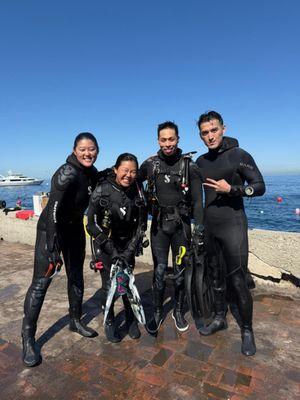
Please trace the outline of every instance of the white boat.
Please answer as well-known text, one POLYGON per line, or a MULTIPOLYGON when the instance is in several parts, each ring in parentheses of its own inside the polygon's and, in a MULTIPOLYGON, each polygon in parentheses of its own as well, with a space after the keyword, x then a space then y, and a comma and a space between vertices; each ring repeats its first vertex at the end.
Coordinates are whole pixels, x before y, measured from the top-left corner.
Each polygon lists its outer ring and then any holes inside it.
POLYGON ((0 187, 7 186, 14 186, 35 185, 40 185, 43 181, 44 180, 33 178, 31 178, 19 173, 13 173, 10 171, 8 171, 8 175, 4 176, 0 174, 0 187))

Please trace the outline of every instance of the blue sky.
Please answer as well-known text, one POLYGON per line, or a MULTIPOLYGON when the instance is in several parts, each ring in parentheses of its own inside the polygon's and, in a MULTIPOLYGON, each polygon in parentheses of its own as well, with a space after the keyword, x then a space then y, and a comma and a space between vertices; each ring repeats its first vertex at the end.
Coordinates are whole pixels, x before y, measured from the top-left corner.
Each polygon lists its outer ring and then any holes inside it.
POLYGON ((131 1, 69 0, 51 1, 11 0, 0 2, 0 84, 0 127, 1 143, 0 174, 10 169, 42 177, 50 176, 71 151, 74 138, 81 131, 92 131, 99 140, 101 151, 96 166, 100 169, 113 164, 118 154, 127 151, 135 153, 141 161, 157 151, 156 127, 161 121, 172 120, 179 125, 182 149, 186 151, 197 150, 200 155, 206 150, 199 138, 196 123, 199 114, 213 108, 223 115, 228 129, 227 134, 239 138, 240 146, 252 154, 263 172, 300 172, 299 152, 300 98, 299 72, 300 68, 300 3, 296 0, 213 1, 131 1))

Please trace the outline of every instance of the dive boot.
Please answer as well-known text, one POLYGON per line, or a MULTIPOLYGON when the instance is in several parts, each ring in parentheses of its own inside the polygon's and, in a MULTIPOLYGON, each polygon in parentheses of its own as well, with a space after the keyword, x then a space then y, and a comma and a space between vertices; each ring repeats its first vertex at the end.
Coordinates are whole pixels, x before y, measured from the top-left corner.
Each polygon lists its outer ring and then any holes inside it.
POLYGON ((105 325, 105 329, 104 327, 106 337, 109 342, 113 343, 117 343, 121 341, 121 338, 116 328, 115 321, 113 320, 106 320, 105 325))
POLYGON ((34 278, 28 290, 25 298, 24 307, 24 316, 22 326, 22 337, 23 353, 22 357, 24 365, 28 367, 33 367, 38 365, 42 362, 42 358, 39 350, 36 345, 35 339, 35 335, 37 327, 37 323, 38 319, 44 300, 47 290, 51 282, 51 279, 42 277, 43 278, 34 278))
POLYGON ((207 336, 213 334, 218 331, 222 330, 227 329, 228 325, 227 324, 226 318, 222 315, 216 315, 216 316, 211 323, 207 326, 203 326, 199 328, 199 333, 205 336, 207 336))
POLYGON ((114 307, 114 303, 113 301, 108 312, 106 320, 104 325, 104 329, 107 340, 112 343, 117 343, 121 341, 121 338, 117 330, 116 323, 115 325, 114 307))
POLYGON ((163 310, 162 308, 158 308, 154 311, 154 315, 152 319, 147 323, 146 328, 149 333, 153 334, 157 333, 163 321, 163 310))
POLYGON ((176 309, 175 308, 172 314, 172 317, 174 320, 175 325, 178 331, 179 330, 181 332, 188 330, 189 326, 189 325, 185 318, 184 319, 184 314, 182 310, 176 309))
POLYGON ((253 330, 252 331, 252 327, 248 326, 244 326, 241 331, 241 336, 242 340, 241 351, 244 355, 249 356, 253 356, 256 352, 256 348, 253 330))
POLYGON ((126 328, 129 335, 132 339, 136 339, 140 338, 141 334, 140 329, 139 329, 137 320, 135 318, 129 321, 126 321, 126 328))
POLYGON ((38 365, 42 362, 42 358, 39 351, 36 347, 35 336, 35 330, 37 329, 24 328, 23 326, 22 332, 22 336, 23 352, 22 359, 25 366, 29 367, 33 367, 38 365))
POLYGON ((153 288, 153 293, 154 313, 153 317, 146 326, 147 331, 151 334, 153 334, 157 333, 163 321, 163 305, 164 289, 160 290, 155 288, 153 288))
POLYGON ((126 327, 128 334, 132 339, 136 339, 140 338, 141 334, 138 324, 138 322, 131 308, 129 301, 127 297, 123 296, 123 300, 125 311, 126 327))
POLYGON ((182 332, 186 331, 189 327, 189 325, 184 316, 184 303, 185 295, 184 290, 175 289, 175 307, 172 314, 176 328, 181 332, 182 332))
POLYGON ((226 314, 225 307, 226 309, 225 298, 225 290, 220 288, 214 288, 215 302, 215 306, 216 314, 214 318, 211 323, 207 326, 203 326, 199 328, 199 333, 205 336, 207 336, 213 334, 218 331, 222 330, 227 329, 228 325, 227 326, 226 314))
POLYGON ((91 338, 98 336, 98 334, 96 331, 82 323, 83 322, 79 319, 73 318, 70 321, 69 326, 69 330, 77 333, 84 337, 91 338))
POLYGON ((81 309, 77 308, 70 308, 69 312, 70 316, 69 330, 77 333, 84 337, 91 338, 98 336, 97 332, 91 328, 85 325, 81 320, 81 309))

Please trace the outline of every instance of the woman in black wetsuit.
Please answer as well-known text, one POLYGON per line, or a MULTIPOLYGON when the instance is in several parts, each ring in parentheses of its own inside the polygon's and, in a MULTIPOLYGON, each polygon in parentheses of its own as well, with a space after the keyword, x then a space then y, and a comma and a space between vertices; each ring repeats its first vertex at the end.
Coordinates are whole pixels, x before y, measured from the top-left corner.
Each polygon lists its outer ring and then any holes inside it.
POLYGON ((33 280, 27 292, 24 305, 24 315, 22 327, 23 351, 23 361, 26 366, 31 367, 39 364, 42 359, 35 343, 35 336, 39 314, 48 288, 56 271, 59 271, 63 263, 61 253, 65 264, 68 281, 68 291, 70 320, 69 329, 86 337, 95 337, 97 333, 83 324, 81 320, 84 285, 83 278, 83 266, 85 255, 85 234, 83 224, 83 216, 88 204, 89 198, 96 184, 97 178, 97 170, 93 165, 96 160, 99 149, 96 138, 90 133, 81 133, 76 138, 74 143, 73 152, 66 161, 55 173, 52 178, 50 195, 49 200, 38 221, 35 250, 33 280))
MULTIPOLYGON (((94 239, 93 244, 95 255, 95 262, 102 262, 103 268, 101 271, 102 285, 102 289, 105 299, 110 288, 110 272, 112 264, 117 260, 121 260, 126 265, 134 266, 135 258, 137 247, 141 242, 140 233, 146 229, 147 215, 142 190, 138 185, 136 181, 138 162, 136 157, 129 153, 124 153, 119 156, 113 169, 97 187, 91 196, 88 213, 88 231, 94 239)), ((124 302, 126 321, 126 326, 130 337, 136 339, 140 337, 140 331, 126 294, 122 296, 124 302)), ((105 333, 108 340, 115 343, 121 340, 115 325, 114 316, 114 305, 115 297, 114 295, 105 323, 105 333)))

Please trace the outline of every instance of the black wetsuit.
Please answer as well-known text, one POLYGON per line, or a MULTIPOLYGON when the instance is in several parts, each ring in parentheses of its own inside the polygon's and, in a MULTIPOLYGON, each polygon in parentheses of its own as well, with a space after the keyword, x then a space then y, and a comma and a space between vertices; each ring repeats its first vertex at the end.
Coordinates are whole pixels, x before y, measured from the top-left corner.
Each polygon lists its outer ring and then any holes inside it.
MULTIPOLYGON (((96 188, 91 197, 88 212, 88 230, 93 239, 104 233, 110 243, 103 243, 100 260, 103 262, 104 269, 101 273, 103 289, 107 289, 109 282, 109 277, 112 258, 122 254, 127 249, 130 242, 134 239, 140 224, 145 228, 146 220, 145 205, 140 197, 136 183, 132 183, 127 189, 117 184, 113 176, 109 177, 96 188)), ((130 264, 134 266, 134 253, 132 253, 130 264)), ((104 238, 101 238, 102 243, 104 238)))
POLYGON ((50 195, 49 200, 39 219, 37 226, 37 233, 35 250, 33 279, 26 296, 24 305, 23 336, 25 331, 34 336, 38 317, 42 306, 47 289, 52 280, 47 274, 52 253, 58 256, 62 251, 68 280, 68 294, 71 318, 81 319, 82 303, 84 287, 83 274, 83 266, 85 255, 85 234, 83 224, 84 212, 88 206, 89 198, 96 184, 97 178, 97 170, 94 166, 87 168, 81 165, 74 154, 67 157, 67 162, 58 169, 52 178, 50 195))
POLYGON ((244 209, 243 198, 252 192, 251 197, 264 195, 265 185, 261 174, 250 154, 238 147, 238 142, 235 138, 224 137, 220 148, 209 152, 199 157, 196 162, 200 169, 204 183, 207 177, 216 180, 225 179, 231 186, 230 193, 223 194, 217 193, 209 187, 205 187, 205 208, 204 215, 205 237, 205 247, 207 252, 209 265, 213 275, 216 298, 216 311, 220 313, 224 311, 225 280, 234 294, 242 321, 243 325, 252 326, 252 311, 253 305, 252 298, 245 279, 248 262, 248 230, 247 219, 244 209), (250 191, 246 190, 247 186, 251 187, 250 191))
MULTIPOLYGON (((150 190, 150 207, 153 200, 154 202, 152 209, 151 242, 151 246, 154 265, 153 286, 154 303, 155 307, 160 308, 165 287, 165 274, 168 263, 168 257, 170 246, 172 250, 174 274, 177 275, 181 267, 177 267, 175 263, 175 258, 179 251, 180 246, 189 247, 191 236, 191 217, 195 219, 195 224, 202 224, 203 220, 202 191, 202 184, 197 166, 191 160, 189 166, 189 180, 188 184, 189 190, 186 192, 182 186, 183 162, 182 150, 178 149, 173 156, 165 156, 161 150, 154 156, 149 158, 141 165, 139 176, 142 181, 148 180, 148 186, 150 190)), ((184 290, 183 273, 178 279, 174 280, 175 288, 176 306, 182 309, 184 297, 184 290)))
MULTIPOLYGON (((107 294, 110 287, 110 273, 112 262, 119 258, 126 261, 133 268, 135 264, 135 257, 140 238, 138 236, 140 227, 143 232, 146 230, 147 218, 146 208, 144 200, 142 188, 138 188, 136 182, 127 188, 121 186, 116 183, 114 175, 112 174, 98 186, 91 196, 88 212, 88 230, 91 236, 95 239, 93 244, 96 261, 101 261, 103 265, 101 272, 102 286, 101 300, 102 306, 105 305, 107 294)), ((127 326, 130 327, 134 319, 127 295, 122 296, 125 308, 127 326)), ((114 324, 114 298, 107 316, 106 323, 106 328, 114 324)), ((110 333, 106 333, 108 340, 116 342, 120 340, 114 328, 110 333)), ((136 339, 140 335, 139 331, 135 331, 136 339)))

